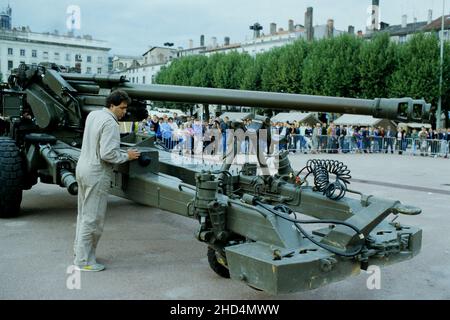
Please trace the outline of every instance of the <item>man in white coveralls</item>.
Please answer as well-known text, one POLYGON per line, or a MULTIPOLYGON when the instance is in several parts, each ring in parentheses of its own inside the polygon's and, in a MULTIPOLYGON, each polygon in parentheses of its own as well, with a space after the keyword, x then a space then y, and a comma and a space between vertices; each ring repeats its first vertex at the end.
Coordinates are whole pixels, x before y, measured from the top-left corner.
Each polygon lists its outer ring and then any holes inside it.
POLYGON ((107 203, 109 185, 112 174, 113 165, 123 163, 127 161, 138 159, 140 155, 139 151, 131 149, 126 152, 120 149, 120 134, 118 121, 126 114, 127 107, 131 100, 125 91, 115 90, 107 97, 105 108, 89 113, 86 122, 81 153, 76 169, 76 178, 78 185, 78 212, 75 243, 74 242, 75 258, 74 263, 78 270, 85 271, 101 271, 105 269, 104 265, 97 263, 95 253, 98 242, 103 232, 107 203))

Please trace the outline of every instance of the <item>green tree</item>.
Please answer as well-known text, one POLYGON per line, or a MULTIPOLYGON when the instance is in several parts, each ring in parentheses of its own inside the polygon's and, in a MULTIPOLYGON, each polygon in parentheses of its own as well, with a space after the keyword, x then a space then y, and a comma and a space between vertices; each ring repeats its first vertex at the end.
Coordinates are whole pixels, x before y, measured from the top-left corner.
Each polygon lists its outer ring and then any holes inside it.
POLYGON ((344 97, 357 97, 359 94, 359 79, 358 66, 360 62, 359 57, 359 52, 362 44, 362 40, 350 35, 343 35, 335 38, 316 41, 311 44, 311 50, 304 63, 302 82, 304 92, 309 94, 344 97))
POLYGON ((279 81, 277 74, 279 70, 280 60, 281 55, 284 48, 275 48, 263 55, 267 55, 265 56, 266 62, 262 70, 261 77, 261 88, 263 91, 276 92, 280 92, 283 90, 279 81))
POLYGON ((331 63, 327 71, 327 80, 325 84, 325 89, 328 95, 340 97, 358 97, 360 93, 359 81, 360 77, 358 71, 358 67, 360 63, 359 54, 362 43, 362 39, 346 34, 332 39, 330 49, 331 63))
POLYGON ((332 92, 328 92, 326 83, 328 80, 328 69, 331 64, 333 57, 331 50, 332 46, 332 39, 323 39, 323 40, 311 42, 310 52, 304 62, 302 73, 302 89, 304 94, 319 95, 328 95, 332 92))
POLYGON ((360 88, 360 97, 370 99, 387 97, 389 93, 388 85, 390 78, 397 68, 397 56, 398 46, 390 41, 390 36, 386 33, 382 33, 374 37, 373 41, 366 41, 362 44, 359 57, 360 63, 358 69, 360 80, 359 84, 360 88))
POLYGON ((443 113, 445 110, 446 121, 446 125, 445 123, 446 129, 450 127, 449 115, 450 107, 450 43, 446 42, 444 48, 444 54, 443 77, 442 100, 442 107, 443 113))
POLYGON ((218 88, 233 89, 237 89, 241 88, 242 81, 244 77, 244 73, 248 64, 251 59, 248 54, 241 54, 236 52, 232 52, 227 54, 218 54, 217 61, 214 66, 213 73, 213 83, 214 87, 218 88))
POLYGON ((191 66, 192 68, 192 75, 190 80, 190 84, 191 86, 200 87, 211 87, 211 78, 208 74, 208 58, 204 56, 200 55, 196 55, 194 59, 191 60, 192 64, 191 66))
POLYGON ((389 81, 389 95, 392 97, 402 97, 407 96, 416 99, 425 99, 428 103, 437 104, 439 93, 439 42, 437 36, 433 35, 418 34, 413 36, 411 40, 398 46, 398 66, 389 81))
POLYGON ((270 91, 292 93, 302 93, 302 71, 305 59, 307 55, 309 46, 307 42, 303 40, 299 40, 292 44, 277 49, 270 52, 265 68, 262 74, 262 81, 263 87, 266 91, 270 91))
POLYGON ((248 60, 244 68, 244 76, 241 83, 241 89, 247 90, 260 91, 262 90, 262 74, 264 69, 265 69, 268 62, 269 55, 266 52, 261 54, 257 54, 255 58, 248 60))

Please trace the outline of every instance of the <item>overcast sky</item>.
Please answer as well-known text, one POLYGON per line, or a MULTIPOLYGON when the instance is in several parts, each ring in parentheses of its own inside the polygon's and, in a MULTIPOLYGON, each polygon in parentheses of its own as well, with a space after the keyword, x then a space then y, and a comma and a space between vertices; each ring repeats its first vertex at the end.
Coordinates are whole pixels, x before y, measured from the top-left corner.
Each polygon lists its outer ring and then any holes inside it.
MULTIPOLYGON (((61 33, 67 32, 66 25, 67 16, 66 12, 68 5, 78 5, 81 10, 81 30, 75 32, 79 35, 90 34, 96 39, 108 41, 112 49, 111 54, 122 54, 141 55, 151 46, 161 46, 166 42, 173 42, 176 47, 188 47, 188 40, 193 38, 195 46, 199 45, 200 34, 204 34, 207 43, 211 37, 216 37, 219 43, 223 43, 224 37, 229 36, 232 43, 242 41, 253 36, 249 26, 258 21, 264 28, 263 32, 268 32, 270 22, 276 22, 277 26, 286 29, 289 19, 293 19, 295 24, 304 24, 304 14, 308 6, 314 7, 314 24, 325 24, 328 18, 335 19, 335 28, 346 31, 349 25, 354 25, 357 30, 364 30, 368 16, 367 10, 372 0, 193 0, 33 0, 0 0, 0 8, 3 9, 9 3, 12 8, 13 26, 29 26, 34 32, 48 32, 57 29, 61 33)), ((380 0, 381 20, 391 24, 400 24, 402 15, 407 13, 409 23, 416 16, 420 22, 427 19, 428 9, 433 9, 433 18, 439 17, 442 12, 442 0, 380 0)), ((450 13, 450 0, 445 0, 446 14, 450 13)))

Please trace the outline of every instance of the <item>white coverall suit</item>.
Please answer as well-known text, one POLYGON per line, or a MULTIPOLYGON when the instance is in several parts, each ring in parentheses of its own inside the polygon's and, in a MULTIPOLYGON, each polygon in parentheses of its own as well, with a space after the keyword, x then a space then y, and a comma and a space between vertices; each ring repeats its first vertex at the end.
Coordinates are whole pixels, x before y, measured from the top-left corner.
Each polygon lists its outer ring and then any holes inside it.
POLYGON ((88 116, 86 122, 81 153, 76 169, 76 179, 78 183, 78 212, 76 234, 74 246, 75 254, 75 259, 74 264, 80 266, 92 265, 97 263, 95 253, 97 245, 103 231, 106 211, 109 185, 112 175, 113 165, 123 163, 128 161, 128 154, 120 149, 120 137, 119 124, 116 115, 111 112, 106 108, 101 109, 103 110, 93 111, 88 116))

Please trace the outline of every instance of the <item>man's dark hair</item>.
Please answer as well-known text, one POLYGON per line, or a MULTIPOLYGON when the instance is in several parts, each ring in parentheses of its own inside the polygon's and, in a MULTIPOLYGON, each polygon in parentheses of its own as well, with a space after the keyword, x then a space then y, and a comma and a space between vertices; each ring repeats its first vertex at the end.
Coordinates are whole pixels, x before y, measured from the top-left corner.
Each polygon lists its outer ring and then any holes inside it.
POLYGON ((109 96, 106 98, 106 102, 105 107, 110 109, 111 105, 118 106, 123 102, 125 102, 128 104, 132 103, 131 102, 131 100, 126 92, 122 90, 116 90, 112 92, 111 92, 109 96))

